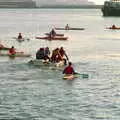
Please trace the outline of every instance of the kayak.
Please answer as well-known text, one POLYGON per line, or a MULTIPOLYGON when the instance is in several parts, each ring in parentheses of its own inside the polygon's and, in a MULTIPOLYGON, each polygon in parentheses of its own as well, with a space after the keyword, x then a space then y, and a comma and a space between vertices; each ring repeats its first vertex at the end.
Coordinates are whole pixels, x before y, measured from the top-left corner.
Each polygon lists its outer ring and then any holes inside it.
POLYGON ((13 37, 13 39, 15 39, 19 42, 24 42, 22 41, 29 40, 27 41, 31 40, 29 38, 25 38, 19 39, 17 37, 13 37))
POLYGON ((4 56, 13 57, 30 57, 32 55, 28 54, 26 54, 21 52, 19 53, 14 54, 4 53, 0 53, 0 56, 4 56))
POLYGON ((51 40, 67 40, 69 38, 67 37, 36 37, 36 39, 40 39, 51 40))
POLYGON ((64 61, 61 61, 57 63, 51 62, 48 60, 38 59, 34 59, 36 60, 31 60, 28 62, 30 65, 39 66, 46 66, 58 68, 63 68, 65 66, 64 61))
POLYGON ((74 74, 68 74, 67 76, 67 73, 64 77, 63 75, 63 79, 68 80, 72 80, 78 77, 85 78, 89 78, 89 75, 88 74, 84 74, 76 73, 77 74, 72 75, 74 74))
MULTIPOLYGON (((54 36, 64 36, 64 34, 57 34, 54 36)), ((51 34, 49 33, 45 33, 45 35, 49 36, 51 34)))
POLYGON ((120 30, 120 27, 112 28, 113 27, 109 27, 105 29, 107 29, 118 30, 120 30))
POLYGON ((67 29, 63 28, 54 28, 57 30, 85 30, 85 28, 71 28, 67 29))
POLYGON ((63 79, 68 80, 74 80, 72 79, 76 78, 78 77, 72 74, 66 74, 63 78, 63 79))
POLYGON ((5 47, 0 47, 0 50, 9 50, 11 48, 5 47))

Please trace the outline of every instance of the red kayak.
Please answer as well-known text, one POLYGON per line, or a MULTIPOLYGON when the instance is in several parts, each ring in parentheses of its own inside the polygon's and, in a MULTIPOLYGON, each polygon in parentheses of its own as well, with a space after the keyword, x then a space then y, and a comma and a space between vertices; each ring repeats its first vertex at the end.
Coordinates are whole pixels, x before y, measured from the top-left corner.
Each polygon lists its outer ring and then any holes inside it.
POLYGON ((67 40, 69 38, 67 37, 61 37, 55 36, 57 37, 36 37, 36 39, 40 39, 51 40, 67 40))

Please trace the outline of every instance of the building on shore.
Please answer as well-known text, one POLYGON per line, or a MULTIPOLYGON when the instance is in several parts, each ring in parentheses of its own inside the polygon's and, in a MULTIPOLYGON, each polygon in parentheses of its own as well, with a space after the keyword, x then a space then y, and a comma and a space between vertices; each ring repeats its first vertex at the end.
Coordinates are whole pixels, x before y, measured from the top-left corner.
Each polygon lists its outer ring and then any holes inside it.
POLYGON ((0 0, 0 8, 36 8, 36 2, 32 0, 0 0))
POLYGON ((90 1, 86 0, 50 0, 50 3, 49 1, 48 3, 49 0, 36 0, 36 2, 39 8, 40 7, 47 6, 45 7, 49 6, 47 7, 52 6, 57 6, 55 5, 60 6, 82 6, 91 5, 95 5, 95 3, 89 0, 90 1))

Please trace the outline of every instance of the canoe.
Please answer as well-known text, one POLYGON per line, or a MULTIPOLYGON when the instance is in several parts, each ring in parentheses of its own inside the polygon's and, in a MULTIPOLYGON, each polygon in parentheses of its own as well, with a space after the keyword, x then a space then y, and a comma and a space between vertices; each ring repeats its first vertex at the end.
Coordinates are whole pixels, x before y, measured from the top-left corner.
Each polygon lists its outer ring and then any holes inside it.
POLYGON ((13 54, 4 53, 0 53, 0 56, 4 56, 13 57, 30 57, 32 55, 28 54, 27 54, 20 52, 21 53, 17 53, 12 55, 13 54))
POLYGON ((54 28, 57 30, 85 30, 85 28, 71 28, 67 29, 63 28, 54 28))
MULTIPOLYGON (((64 36, 64 34, 57 34, 54 36, 64 36)), ((45 35, 49 36, 51 34, 49 33, 45 33, 45 35)))
POLYGON ((49 40, 67 40, 69 38, 67 37, 59 37, 55 36, 57 37, 36 37, 36 39, 40 39, 49 40))
POLYGON ((76 78, 78 77, 72 74, 66 74, 63 78, 63 79, 68 80, 74 80, 72 79, 76 78))

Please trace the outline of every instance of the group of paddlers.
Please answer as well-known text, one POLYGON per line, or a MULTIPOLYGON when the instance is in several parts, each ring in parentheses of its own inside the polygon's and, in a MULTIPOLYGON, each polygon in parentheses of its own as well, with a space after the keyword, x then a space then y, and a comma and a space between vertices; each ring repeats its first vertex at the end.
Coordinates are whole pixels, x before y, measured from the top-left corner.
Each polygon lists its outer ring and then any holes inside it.
MULTIPOLYGON (((48 47, 44 48, 40 48, 37 52, 36 55, 36 59, 39 59, 44 60, 48 62, 51 62, 58 63, 62 61, 64 61, 65 66, 67 63, 67 61, 69 61, 68 57, 64 49, 62 48, 64 47, 57 48, 52 51, 52 55, 50 57, 50 51, 48 47), (65 55, 66 58, 64 58, 65 55)), ((69 62, 67 67, 63 70, 63 74, 75 74, 74 67, 73 69, 72 64, 73 63, 69 62)))
POLYGON ((41 48, 37 51, 36 55, 36 59, 50 60, 48 61, 52 62, 57 63, 61 61, 65 61, 65 64, 67 59, 68 61, 68 57, 64 49, 62 48, 64 47, 57 48, 52 51, 52 54, 50 52, 49 48, 47 47, 45 48, 41 48), (66 58, 64 58, 65 55, 66 58), (50 53, 51 55, 50 57, 50 53))

